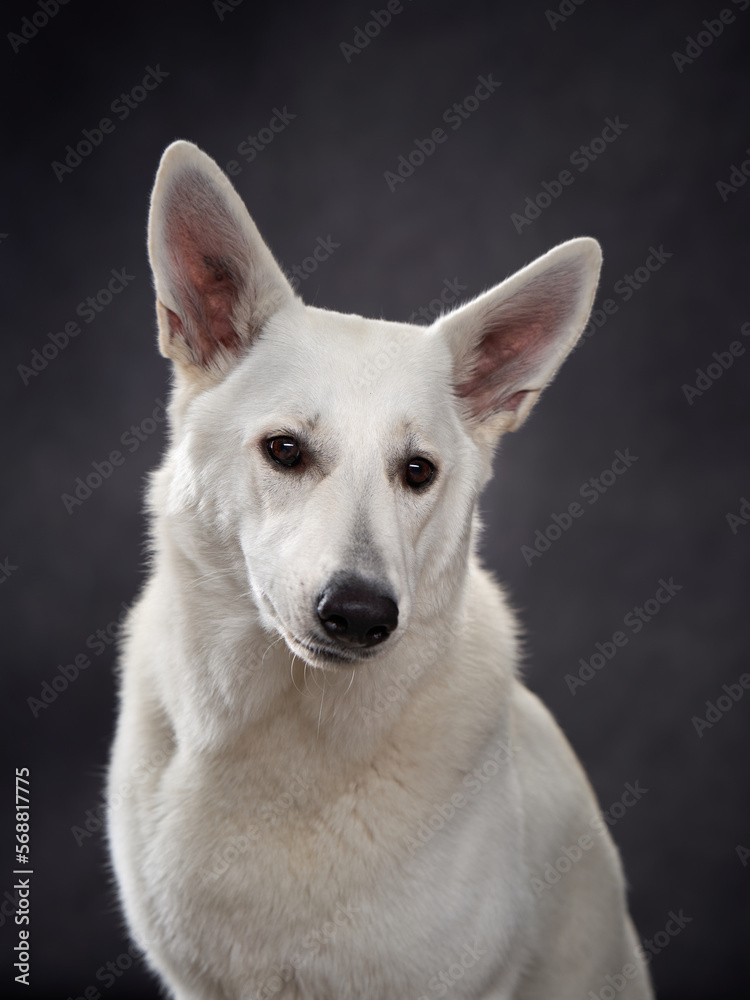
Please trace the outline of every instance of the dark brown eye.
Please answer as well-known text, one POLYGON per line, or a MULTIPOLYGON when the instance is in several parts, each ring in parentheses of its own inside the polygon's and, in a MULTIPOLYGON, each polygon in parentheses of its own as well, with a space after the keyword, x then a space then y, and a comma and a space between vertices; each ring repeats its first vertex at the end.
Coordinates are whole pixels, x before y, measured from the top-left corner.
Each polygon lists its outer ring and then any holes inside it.
POLYGON ((300 462, 302 454, 301 449, 296 439, 290 436, 279 436, 268 439, 266 443, 266 448, 269 455, 276 463, 286 467, 292 467, 300 462))
POLYGON ((435 468, 426 458, 417 457, 409 460, 406 466, 405 473, 405 478, 407 485, 417 488, 426 486, 434 478, 435 468))

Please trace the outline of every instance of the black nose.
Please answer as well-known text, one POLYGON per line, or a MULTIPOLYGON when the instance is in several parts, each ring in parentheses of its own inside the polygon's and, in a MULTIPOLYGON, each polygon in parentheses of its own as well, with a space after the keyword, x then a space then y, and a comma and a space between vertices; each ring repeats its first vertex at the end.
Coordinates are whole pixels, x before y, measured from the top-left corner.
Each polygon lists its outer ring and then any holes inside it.
POLYGON ((384 641, 398 625, 398 608, 396 603, 378 588, 361 580, 351 579, 332 584, 325 590, 317 606, 318 616, 326 633, 341 644, 371 647, 384 641))

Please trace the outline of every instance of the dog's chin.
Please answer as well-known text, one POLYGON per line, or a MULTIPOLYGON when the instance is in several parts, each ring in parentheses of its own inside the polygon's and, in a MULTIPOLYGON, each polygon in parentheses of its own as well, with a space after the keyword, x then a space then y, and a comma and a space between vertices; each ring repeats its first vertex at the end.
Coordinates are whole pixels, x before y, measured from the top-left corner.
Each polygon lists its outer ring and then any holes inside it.
POLYGON ((290 651, 297 657, 313 667, 330 670, 353 668, 379 655, 382 647, 372 648, 358 648, 346 649, 335 647, 314 639, 302 640, 294 636, 285 634, 284 638, 290 651))

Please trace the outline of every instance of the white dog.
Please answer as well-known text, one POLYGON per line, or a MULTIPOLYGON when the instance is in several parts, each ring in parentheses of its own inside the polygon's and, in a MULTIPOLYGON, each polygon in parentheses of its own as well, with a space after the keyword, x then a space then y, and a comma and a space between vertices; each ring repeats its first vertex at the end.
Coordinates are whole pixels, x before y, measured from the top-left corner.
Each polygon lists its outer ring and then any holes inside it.
POLYGON ((150 578, 129 619, 122 663, 120 715, 109 776, 110 847, 127 920, 149 962, 178 1000, 432 1000, 437 997, 530 1000, 587 1000, 592 997, 649 998, 653 994, 627 911, 621 865, 582 769, 554 720, 517 677, 516 625, 499 587, 477 563, 475 510, 500 435, 519 426, 584 329, 598 280, 600 249, 593 239, 572 239, 426 329, 304 306, 271 255, 233 187, 214 162, 189 142, 176 142, 164 153, 152 197, 149 240, 162 352, 174 362, 170 446, 150 488, 153 564, 150 578))

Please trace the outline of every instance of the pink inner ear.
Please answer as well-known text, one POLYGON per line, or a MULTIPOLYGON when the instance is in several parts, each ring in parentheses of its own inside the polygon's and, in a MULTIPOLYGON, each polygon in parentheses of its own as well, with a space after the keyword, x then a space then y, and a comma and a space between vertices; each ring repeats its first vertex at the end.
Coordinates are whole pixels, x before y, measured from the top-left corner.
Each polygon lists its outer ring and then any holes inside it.
POLYGON ((241 268, 237 262, 241 255, 241 236, 236 222, 216 193, 204 183, 196 183, 194 178, 188 177, 177 183, 166 212, 165 239, 171 264, 170 271, 178 311, 167 310, 171 335, 184 341, 199 364, 206 365, 222 350, 238 356, 243 340, 233 324, 233 315, 242 287, 241 268))
POLYGON ((504 322, 499 324, 484 335, 476 348, 468 377, 457 386, 457 394, 469 400, 472 411, 477 417, 490 412, 514 411, 518 408, 527 392, 541 387, 534 386, 527 389, 513 388, 529 378, 539 366, 549 335, 543 322, 530 322, 520 331, 517 324, 504 322))
POLYGON ((200 256, 190 247, 181 259, 185 281, 184 301, 190 305, 187 328, 176 316, 180 329, 174 330, 170 319, 170 327, 177 333, 185 338, 197 360, 204 365, 222 348, 236 356, 240 353, 241 339, 234 327, 232 317, 238 294, 237 283, 233 277, 231 264, 225 259, 207 253, 200 256))
POLYGON ((531 278, 511 296, 486 303, 481 314, 474 319, 475 341, 461 364, 458 374, 457 394, 465 399, 472 415, 481 419, 496 413, 517 411, 527 393, 542 389, 555 365, 554 356, 559 335, 564 332, 576 306, 581 272, 576 262, 563 262, 531 278))

